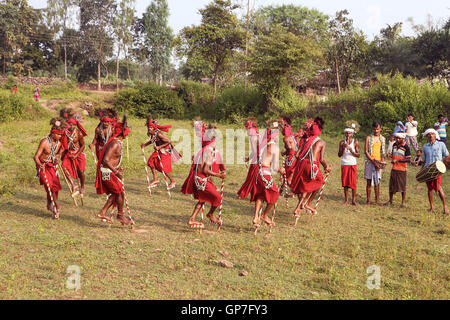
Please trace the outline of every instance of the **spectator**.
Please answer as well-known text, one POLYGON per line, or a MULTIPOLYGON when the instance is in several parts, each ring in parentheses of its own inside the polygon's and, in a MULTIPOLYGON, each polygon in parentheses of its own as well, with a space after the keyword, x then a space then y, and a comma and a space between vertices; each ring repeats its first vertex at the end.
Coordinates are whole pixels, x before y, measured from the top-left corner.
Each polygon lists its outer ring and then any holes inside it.
POLYGON ((440 142, 443 142, 446 146, 447 141, 446 136, 446 126, 448 126, 448 118, 444 118, 444 116, 442 115, 438 115, 438 122, 435 123, 434 126, 438 133, 440 142))
POLYGON ((406 132, 405 130, 406 136, 406 143, 410 149, 414 149, 414 151, 417 155, 419 148, 417 140, 418 131, 417 130, 418 122, 414 120, 414 116, 413 114, 409 114, 407 118, 407 122, 405 124, 406 132))
POLYGON ((393 136, 397 133, 404 133, 405 131, 405 127, 401 121, 398 121, 395 128, 394 129, 393 136))
POLYGON ((40 95, 40 89, 37 83, 34 89, 34 99, 35 101, 39 101, 40 95))
POLYGON ((18 89, 16 84, 15 86, 14 84, 13 90, 12 88, 12 93, 15 94, 16 94, 18 89))

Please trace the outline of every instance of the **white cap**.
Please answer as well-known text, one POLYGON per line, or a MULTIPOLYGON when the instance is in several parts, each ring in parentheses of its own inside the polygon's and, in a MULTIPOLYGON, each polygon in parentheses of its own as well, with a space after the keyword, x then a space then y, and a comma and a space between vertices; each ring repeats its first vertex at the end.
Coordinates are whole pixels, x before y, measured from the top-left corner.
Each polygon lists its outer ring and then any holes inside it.
POLYGON ((353 133, 356 131, 354 129, 350 128, 346 128, 344 131, 344 133, 349 132, 353 133))
POLYGON ((429 129, 426 130, 423 134, 423 136, 427 136, 430 132, 431 133, 435 134, 437 140, 440 140, 440 137, 438 132, 434 129, 429 128, 429 129))
POLYGON ((401 138, 401 139, 405 139, 406 137, 406 133, 402 133, 398 132, 394 134, 394 137, 401 138))

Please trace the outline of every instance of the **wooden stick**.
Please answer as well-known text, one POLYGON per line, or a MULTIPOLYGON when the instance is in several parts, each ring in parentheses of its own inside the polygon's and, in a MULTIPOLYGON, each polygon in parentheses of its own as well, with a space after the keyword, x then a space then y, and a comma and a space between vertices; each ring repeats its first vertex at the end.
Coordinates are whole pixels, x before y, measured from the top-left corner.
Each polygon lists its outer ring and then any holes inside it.
POLYGON ((147 167, 147 160, 146 160, 144 148, 141 148, 142 154, 143 154, 144 162, 144 166, 146 174, 146 178, 148 187, 148 190, 150 195, 152 194, 151 192, 151 188, 150 184, 149 175, 147 167))
MULTIPOLYGON (((219 222, 221 219, 222 215, 222 211, 223 197, 224 187, 225 179, 222 179, 221 190, 220 188, 221 202, 219 208, 219 222)), ((219 233, 221 226, 222 225, 218 225, 217 233, 218 231, 219 233)))
POLYGON ((48 192, 50 197, 54 212, 53 211, 53 216, 55 219, 59 219, 59 215, 57 214, 57 210, 56 205, 53 198, 50 186, 48 182, 47 177, 45 172, 45 168, 42 169, 42 170, 44 177, 48 192))
POLYGON ((75 197, 72 197, 72 190, 71 185, 68 180, 63 168, 57 165, 57 169, 60 169, 62 172, 62 174, 67 185, 71 194, 71 198, 72 198, 76 207, 78 207, 78 205, 76 201, 75 197))

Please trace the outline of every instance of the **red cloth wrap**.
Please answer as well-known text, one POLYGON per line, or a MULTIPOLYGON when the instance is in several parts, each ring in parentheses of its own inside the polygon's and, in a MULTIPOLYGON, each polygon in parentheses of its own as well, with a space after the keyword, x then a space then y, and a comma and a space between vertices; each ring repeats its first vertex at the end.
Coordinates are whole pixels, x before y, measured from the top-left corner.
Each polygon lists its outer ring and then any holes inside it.
POLYGON ((357 166, 355 165, 341 165, 341 177, 342 187, 347 187, 351 189, 356 190, 357 186, 357 166))
POLYGON ((442 176, 440 176, 434 180, 428 181, 426 183, 428 190, 429 191, 435 190, 433 191, 438 192, 439 189, 442 185, 442 176))
MULTIPOLYGON (((201 204, 207 202, 212 206, 216 207, 220 206, 222 198, 219 193, 218 193, 214 184, 209 178, 206 183, 206 185, 205 190, 197 190, 197 189, 194 183, 193 188, 193 194, 194 198, 198 200, 201 204)), ((197 176, 201 178, 205 178, 205 175, 199 172, 197 172, 197 176)))
POLYGON ((151 127, 157 130, 162 130, 160 131, 168 132, 169 130, 172 126, 171 125, 167 125, 161 126, 163 125, 157 125, 157 124, 152 121, 154 120, 149 120, 149 122, 147 124, 148 127, 151 127))
POLYGON ((258 173, 259 168, 259 164, 250 164, 246 180, 245 181, 237 193, 240 198, 245 199, 251 192, 251 197, 253 197, 256 192, 256 186, 254 182, 256 181, 258 173))
POLYGON ((297 194, 311 192, 318 190, 322 186, 323 182, 323 176, 320 170, 320 164, 318 161, 314 161, 318 168, 318 172, 316 176, 316 179, 312 180, 311 177, 311 167, 310 160, 307 158, 301 161, 297 161, 294 171, 293 177, 290 186, 294 193, 297 194))
POLYGON ((65 131, 63 130, 52 129, 50 132, 50 134, 64 135, 65 133, 65 131))
MULTIPOLYGON (((188 175, 181 188, 181 192, 184 194, 194 194, 195 184, 194 180, 195 178, 196 165, 201 165, 202 156, 211 143, 215 142, 215 138, 210 141, 205 141, 205 144, 201 150, 197 154, 194 158, 191 167, 190 171, 188 175)), ((221 163, 216 163, 218 162, 222 162, 222 159, 219 153, 217 151, 216 155, 217 162, 214 162, 212 166, 212 171, 216 173, 226 170, 225 166, 221 163)), ((204 175, 198 170, 197 174, 199 177, 204 175)))
POLYGON ((71 118, 66 122, 72 124, 77 126, 77 127, 80 131, 82 133, 83 137, 87 136, 87 132, 86 131, 81 124, 81 123, 73 118, 71 118))
POLYGON ((77 157, 77 158, 72 160, 69 156, 69 154, 73 154, 76 152, 74 151, 70 151, 66 150, 62 156, 62 160, 61 167, 67 171, 73 179, 74 178, 78 178, 78 172, 76 171, 85 171, 85 155, 81 152, 77 157))
POLYGON ((36 167, 39 172, 40 181, 40 185, 44 185, 44 188, 47 194, 47 198, 50 199, 50 196, 48 192, 48 188, 45 181, 44 172, 46 177, 51 191, 56 193, 60 190, 62 189, 59 178, 59 176, 53 163, 49 162, 44 167, 44 171, 45 172, 40 171, 38 166, 36 166, 36 167))
POLYGON ((172 173, 172 159, 171 155, 166 148, 165 153, 156 151, 154 151, 150 157, 149 157, 147 165, 151 168, 153 168, 160 172, 168 173, 172 173), (158 157, 158 153, 161 159, 161 161, 158 157), (162 162, 162 166, 161 168, 161 164, 162 162))
MULTIPOLYGON (((112 172, 110 174, 110 180, 102 180, 103 187, 105 191, 106 194, 113 194, 115 195, 123 193, 123 185, 119 180, 116 175, 112 172)), ((114 200, 114 204, 113 204, 115 207, 116 202, 115 198, 114 200)))
MULTIPOLYGON (((279 196, 279 192, 277 187, 274 181, 271 188, 267 189, 265 188, 265 184, 260 175, 257 171, 257 179, 253 182, 255 190, 254 195, 252 193, 251 202, 257 201, 256 200, 260 199, 270 204, 277 203, 279 196)), ((270 167, 261 166, 263 171, 271 171, 270 167)), ((264 179, 269 180, 273 176, 264 174, 264 179)))
POLYGON ((284 168, 285 168, 287 181, 288 180, 291 180, 290 179, 293 174, 295 166, 297 162, 297 158, 295 156, 295 150, 290 150, 287 157, 284 168), (290 165, 289 167, 287 162, 290 162, 291 160, 292 162, 291 167, 290 165))
POLYGON ((107 192, 106 188, 103 183, 101 170, 100 170, 107 147, 116 136, 115 134, 114 136, 110 137, 110 138, 103 148, 98 152, 98 158, 96 174, 96 180, 95 185, 97 194, 103 194, 107 192))

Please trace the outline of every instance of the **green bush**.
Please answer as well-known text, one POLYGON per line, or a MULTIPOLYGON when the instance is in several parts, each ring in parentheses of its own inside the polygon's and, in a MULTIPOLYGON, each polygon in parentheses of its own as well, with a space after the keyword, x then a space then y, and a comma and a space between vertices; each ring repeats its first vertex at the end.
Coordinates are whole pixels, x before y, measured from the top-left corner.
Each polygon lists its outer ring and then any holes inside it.
POLYGON ((339 95, 331 94, 328 97, 328 103, 331 107, 340 112, 340 117, 343 121, 353 119, 359 122, 363 131, 369 133, 373 121, 378 121, 385 127, 388 134, 392 132, 397 121, 405 122, 406 117, 409 113, 413 113, 419 124, 418 128, 419 132, 423 132, 427 128, 432 127, 435 122, 438 114, 447 114, 450 110, 450 91, 441 83, 432 84, 428 81, 419 84, 416 79, 411 77, 404 77, 400 74, 397 74, 392 77, 385 75, 378 75, 376 84, 367 89, 355 87, 349 89, 339 95))
POLYGON ((286 85, 280 89, 279 98, 271 97, 270 100, 271 102, 277 110, 280 115, 286 115, 290 117, 295 117, 301 114, 305 111, 309 104, 309 100, 305 96, 301 95, 290 86, 286 85))
POLYGON ((246 117, 251 116, 260 117, 267 112, 263 97, 256 87, 249 86, 246 91, 245 91, 243 86, 236 86, 230 88, 224 89, 222 93, 217 97, 214 105, 211 106, 211 112, 215 121, 224 121, 234 123, 240 123, 246 117))
POLYGON ((183 100, 185 108, 185 116, 190 118, 198 116, 207 117, 206 113, 209 111, 209 107, 212 103, 213 89, 211 85, 206 84, 193 81, 182 81, 178 83, 177 93, 179 97, 183 100))
POLYGON ((146 117, 150 112, 154 117, 179 118, 183 117, 183 101, 178 97, 176 92, 169 89, 169 88, 150 83, 149 83, 137 88, 132 88, 120 91, 115 94, 115 107, 120 112, 126 112, 131 115, 134 115, 138 117, 146 117))
POLYGON ((31 96, 21 93, 13 94, 8 90, 0 90, 0 122, 5 122, 14 120, 22 118, 23 119, 29 119, 37 116, 41 116, 45 114, 45 112, 39 103, 35 102, 31 96))

